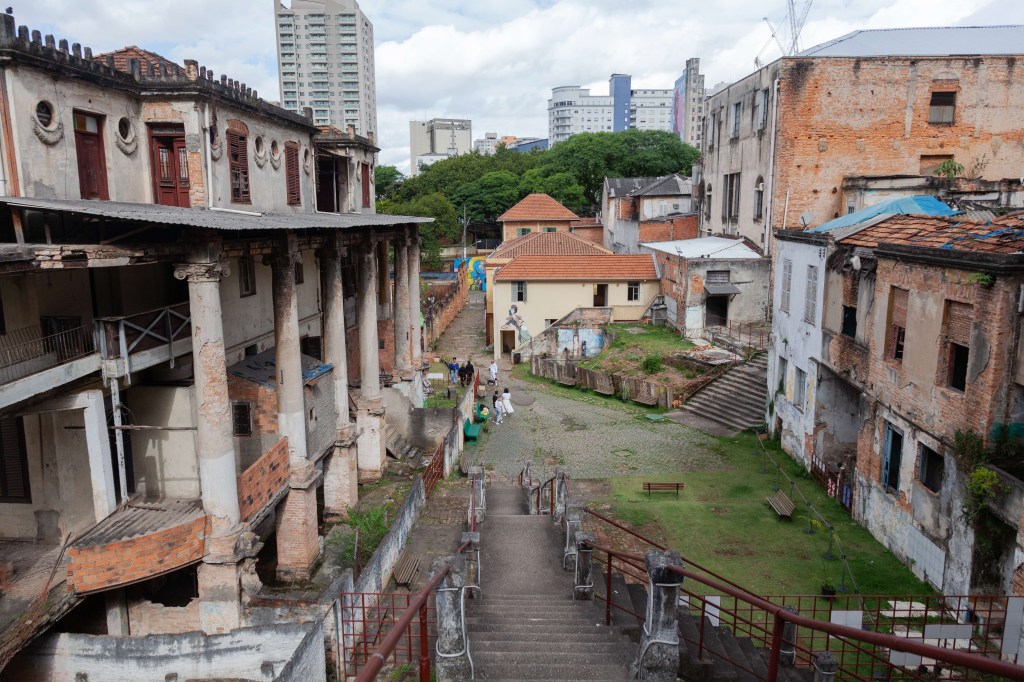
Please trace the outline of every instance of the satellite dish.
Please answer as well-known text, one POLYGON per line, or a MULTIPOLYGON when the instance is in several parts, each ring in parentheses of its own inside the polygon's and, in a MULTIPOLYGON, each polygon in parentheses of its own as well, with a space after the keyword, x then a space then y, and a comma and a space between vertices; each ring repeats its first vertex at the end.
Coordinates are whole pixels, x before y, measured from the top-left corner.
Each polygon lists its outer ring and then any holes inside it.
POLYGON ((800 216, 800 220, 803 226, 806 227, 811 223, 814 217, 813 212, 805 212, 800 216))

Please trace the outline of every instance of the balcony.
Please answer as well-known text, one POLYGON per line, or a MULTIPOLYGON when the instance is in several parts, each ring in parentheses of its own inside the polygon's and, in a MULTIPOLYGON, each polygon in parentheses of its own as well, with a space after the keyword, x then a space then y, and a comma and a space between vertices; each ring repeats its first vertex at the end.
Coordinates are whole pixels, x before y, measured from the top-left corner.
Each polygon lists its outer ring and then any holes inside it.
POLYGON ((10 331, 0 338, 0 409, 62 384, 79 379, 100 369, 100 358, 96 352, 93 328, 86 326, 78 326, 51 333, 41 325, 10 331))
POLYGON ((191 351, 191 322, 189 304, 185 302, 128 316, 101 318, 96 320, 100 355, 107 364, 105 371, 122 376, 165 362, 173 363, 173 358, 191 351))

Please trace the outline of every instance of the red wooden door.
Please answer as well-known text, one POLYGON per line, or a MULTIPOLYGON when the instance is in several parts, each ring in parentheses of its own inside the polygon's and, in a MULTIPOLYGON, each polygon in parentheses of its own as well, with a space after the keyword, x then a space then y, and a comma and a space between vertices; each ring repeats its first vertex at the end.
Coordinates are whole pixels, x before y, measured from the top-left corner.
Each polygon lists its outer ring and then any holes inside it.
POLYGON ((109 199, 105 161, 101 129, 101 121, 100 117, 74 112, 74 119, 76 154, 80 186, 80 196, 84 199, 109 199))
POLYGON ((185 207, 190 207, 188 169, 184 135, 152 135, 152 155, 154 195, 157 204, 185 207))

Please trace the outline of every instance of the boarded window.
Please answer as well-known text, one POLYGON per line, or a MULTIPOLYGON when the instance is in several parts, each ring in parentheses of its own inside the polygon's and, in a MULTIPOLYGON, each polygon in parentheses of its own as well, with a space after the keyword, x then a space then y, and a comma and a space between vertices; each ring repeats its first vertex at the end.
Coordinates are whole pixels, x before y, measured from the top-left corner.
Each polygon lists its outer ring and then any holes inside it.
POLYGON ((241 437, 251 436, 253 432, 252 421, 252 403, 246 401, 232 402, 232 413, 233 435, 241 437))
POLYGON ((285 144, 285 163, 286 171, 287 205, 301 205, 301 190, 299 166, 299 149, 297 144, 293 142, 289 142, 285 144))
POLYGON ((229 158, 231 185, 231 201, 235 203, 251 203, 247 143, 247 136, 233 130, 226 130, 229 158))
POLYGON ((102 134, 102 119, 96 116, 75 111, 73 117, 77 164, 81 199, 92 199, 109 200, 107 176, 102 134))
POLYGON ((889 311, 890 309, 890 322, 887 349, 888 357, 899 362, 902 362, 904 352, 908 299, 908 290, 893 287, 890 291, 889 311))
POLYGON ((930 101, 928 122, 934 124, 950 124, 954 123, 956 96, 956 92, 932 92, 930 101))
POLYGON ((812 325, 816 323, 816 311, 818 280, 818 270, 817 266, 808 266, 805 293, 805 307, 803 320, 812 325))
POLYGON ((947 154, 945 155, 921 155, 919 161, 919 175, 934 175, 938 167, 945 161, 952 161, 955 156, 947 154))
POLYGON ((309 356, 321 361, 323 360, 322 351, 322 337, 318 336, 305 336, 300 339, 300 352, 305 355, 309 356))
POLYGON ((903 444, 903 433, 896 429, 890 424, 886 424, 886 428, 881 475, 881 483, 884 490, 894 493, 898 493, 903 444))
POLYGON ((0 418, 0 502, 31 502, 28 474, 27 457, 23 422, 22 418, 12 417, 0 418))
POLYGON ((783 264, 783 268, 780 306, 781 310, 788 313, 790 310, 790 298, 792 274, 792 261, 789 259, 784 259, 783 264))
POLYGON ((944 474, 944 459, 941 455, 925 445, 920 445, 920 449, 918 479, 924 486, 933 492, 939 492, 941 488, 944 474))
POLYGON ((708 271, 705 278, 706 283, 711 284, 726 284, 730 282, 730 270, 716 270, 714 271, 708 271))

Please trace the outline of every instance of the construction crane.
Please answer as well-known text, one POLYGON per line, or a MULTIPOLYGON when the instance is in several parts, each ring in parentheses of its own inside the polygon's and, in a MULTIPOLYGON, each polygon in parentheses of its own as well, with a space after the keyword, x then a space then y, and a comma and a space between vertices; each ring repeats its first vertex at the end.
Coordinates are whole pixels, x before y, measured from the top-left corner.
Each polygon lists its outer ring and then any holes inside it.
POLYGON ((754 59, 755 67, 759 69, 764 65, 761 58, 773 41, 777 44, 783 56, 790 56, 798 54, 801 50, 800 45, 800 36, 814 0, 804 0, 798 9, 796 0, 787 0, 787 18, 789 25, 789 36, 788 45, 784 45, 779 35, 779 29, 775 27, 767 17, 763 17, 763 21, 767 24, 771 32, 770 36, 754 59))

